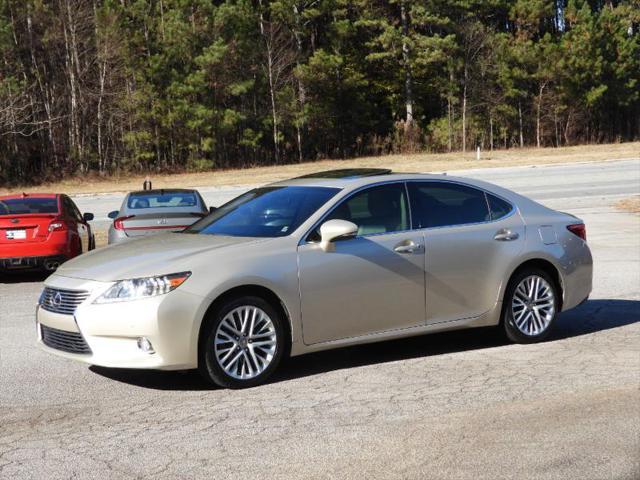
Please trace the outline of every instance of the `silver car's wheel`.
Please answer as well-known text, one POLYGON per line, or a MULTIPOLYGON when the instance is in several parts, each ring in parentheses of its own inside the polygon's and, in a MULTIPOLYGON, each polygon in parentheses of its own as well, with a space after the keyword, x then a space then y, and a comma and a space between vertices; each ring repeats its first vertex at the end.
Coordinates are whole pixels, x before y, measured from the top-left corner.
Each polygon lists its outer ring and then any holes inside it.
POLYGON ((277 345, 277 336, 274 324, 269 315, 259 307, 252 305, 242 305, 228 312, 219 324, 215 334, 214 346, 215 358, 220 368, 230 377, 240 380, 249 380, 258 376, 268 368, 274 357, 277 345))
POLYGON ((511 306, 513 322, 520 332, 527 336, 534 337, 540 335, 548 328, 555 316, 556 302, 554 290, 548 281, 541 276, 533 274, 526 277, 520 281, 515 289, 512 297, 511 306))

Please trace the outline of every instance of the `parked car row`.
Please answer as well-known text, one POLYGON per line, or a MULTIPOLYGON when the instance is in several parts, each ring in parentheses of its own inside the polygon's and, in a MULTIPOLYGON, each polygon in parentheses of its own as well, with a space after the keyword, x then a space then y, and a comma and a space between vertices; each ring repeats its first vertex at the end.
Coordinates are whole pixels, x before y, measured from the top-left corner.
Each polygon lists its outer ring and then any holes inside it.
MULTIPOLYGON (((54 271, 64 262, 95 248, 95 236, 90 223, 95 218, 92 213, 81 214, 79 208, 68 195, 51 193, 39 194, 24 194, 0 196, 0 271, 33 270, 54 271)), ((113 220, 109 228, 108 243, 113 244, 157 233, 181 231, 210 212, 198 191, 185 189, 138 190, 127 194, 119 210, 110 212, 108 217, 113 220)))

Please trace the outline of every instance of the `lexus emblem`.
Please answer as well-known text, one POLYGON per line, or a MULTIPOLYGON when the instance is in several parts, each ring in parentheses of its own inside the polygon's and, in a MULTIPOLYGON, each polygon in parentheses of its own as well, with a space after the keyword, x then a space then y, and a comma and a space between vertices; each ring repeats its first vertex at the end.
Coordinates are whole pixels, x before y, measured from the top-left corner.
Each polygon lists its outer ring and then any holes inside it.
POLYGON ((19 223, 19 219, 14 219, 16 218, 12 219, 9 221, 13 224, 15 224, 19 223))
POLYGON ((51 299, 50 301, 52 305, 58 307, 61 305, 62 301, 62 296, 60 292, 57 292, 51 299))

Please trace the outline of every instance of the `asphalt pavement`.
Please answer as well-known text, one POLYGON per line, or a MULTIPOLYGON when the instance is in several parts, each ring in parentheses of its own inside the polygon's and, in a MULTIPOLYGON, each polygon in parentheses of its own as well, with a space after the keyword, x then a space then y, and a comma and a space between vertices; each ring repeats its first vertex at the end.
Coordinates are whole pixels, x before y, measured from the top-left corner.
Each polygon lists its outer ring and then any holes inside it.
MULTIPOLYGON (((618 199, 640 193, 640 159, 530 168, 507 168, 454 172, 494 182, 584 219, 595 262, 593 297, 584 305, 561 315, 549 341, 534 345, 509 345, 492 329, 454 332, 312 354, 289 360, 268 385, 236 392, 208 387, 194 372, 161 372, 102 369, 57 358, 39 351, 35 345, 34 307, 41 289, 43 276, 25 275, 0 279, 0 478, 271 478, 299 478, 532 479, 640 479, 640 216, 617 211, 612 206, 618 199)), ((81 209, 105 214, 120 201, 116 194, 77 198, 81 209)), ((245 189, 200 189, 209 203, 219 204, 245 189)))

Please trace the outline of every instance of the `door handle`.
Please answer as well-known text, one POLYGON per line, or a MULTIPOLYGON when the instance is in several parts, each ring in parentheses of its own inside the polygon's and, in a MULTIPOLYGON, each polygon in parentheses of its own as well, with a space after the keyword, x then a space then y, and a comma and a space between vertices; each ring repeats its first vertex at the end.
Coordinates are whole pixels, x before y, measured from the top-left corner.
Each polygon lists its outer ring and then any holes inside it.
POLYGON ((519 234, 508 229, 502 229, 495 233, 494 240, 501 241, 511 241, 515 240, 519 238, 519 234))
POLYGON ((424 252, 424 246, 413 241, 403 241, 395 246, 394 249, 395 253, 406 254, 420 253, 424 252))

